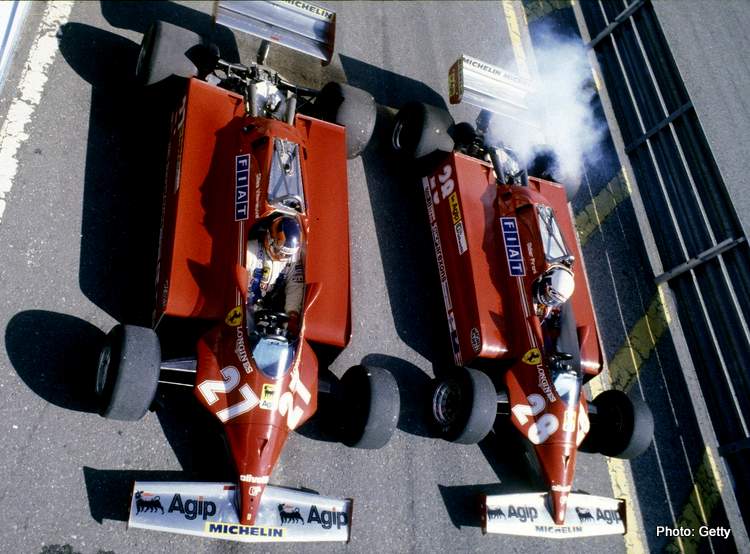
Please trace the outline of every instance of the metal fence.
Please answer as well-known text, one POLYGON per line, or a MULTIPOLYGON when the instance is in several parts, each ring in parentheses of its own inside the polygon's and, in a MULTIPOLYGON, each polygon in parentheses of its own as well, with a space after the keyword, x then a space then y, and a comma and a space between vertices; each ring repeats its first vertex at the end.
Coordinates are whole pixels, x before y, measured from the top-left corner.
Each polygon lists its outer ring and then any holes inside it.
POLYGON ((746 524, 750 521, 750 337, 746 307, 750 305, 750 248, 695 111, 650 1, 599 0, 581 2, 580 6, 592 40, 589 45, 596 53, 637 182, 662 263, 666 270, 655 278, 658 283, 666 282, 675 294, 681 322, 720 446, 719 450, 732 476, 737 498, 746 524))

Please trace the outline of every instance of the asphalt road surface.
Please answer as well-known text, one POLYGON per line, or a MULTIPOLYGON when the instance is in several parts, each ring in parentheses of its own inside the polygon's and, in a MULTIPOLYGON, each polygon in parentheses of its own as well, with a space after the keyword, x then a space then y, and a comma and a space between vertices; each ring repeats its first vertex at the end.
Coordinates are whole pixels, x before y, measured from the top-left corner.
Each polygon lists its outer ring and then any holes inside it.
MULTIPOLYGON (((624 552, 622 536, 555 543, 533 539, 481 535, 476 507, 477 493, 528 491, 534 486, 517 445, 499 430, 477 446, 453 445, 429 436, 424 409, 430 378, 450 367, 450 350, 429 233, 417 181, 389 154, 387 134, 392 110, 409 100, 447 98, 447 69, 463 52, 497 65, 513 67, 513 55, 500 3, 327 3, 338 12, 335 61, 326 69, 302 56, 272 49, 269 61, 293 81, 315 87, 335 78, 369 90, 381 106, 375 139, 361 158, 349 162, 353 341, 330 367, 337 375, 363 361, 391 369, 401 388, 402 411, 396 436, 382 451, 358 451, 323 439, 313 426, 291 435, 271 483, 312 488, 326 495, 355 498, 352 540, 348 545, 247 545, 125 528, 132 480, 224 480, 232 477, 215 428, 197 412, 190 394, 161 390, 163 409, 134 424, 106 420, 94 413, 90 393, 97 340, 117 321, 145 324, 149 319, 158 226, 162 152, 159 100, 134 88, 130 79, 143 30, 157 17, 200 31, 209 30, 208 5, 77 3, 57 36, 59 49, 47 70, 43 94, 17 153, 18 166, 0 224, 0 319, 3 323, 5 347, 0 352, 0 429, 5 443, 0 455, 0 509, 4 515, 0 552, 130 552, 339 551, 372 552, 495 551, 624 552)), ((0 115, 4 115, 13 98, 45 5, 34 3, 2 96, 0 115)), ((604 458, 581 454, 575 483, 578 489, 608 497, 613 494, 604 458)), ((227 58, 252 58, 258 41, 224 32, 216 38, 227 58)), ((609 353, 621 342, 618 319, 600 318, 609 353)), ((612 286, 604 256, 587 261, 592 279, 612 286)), ((469 107, 450 108, 457 120, 476 117, 469 107)))

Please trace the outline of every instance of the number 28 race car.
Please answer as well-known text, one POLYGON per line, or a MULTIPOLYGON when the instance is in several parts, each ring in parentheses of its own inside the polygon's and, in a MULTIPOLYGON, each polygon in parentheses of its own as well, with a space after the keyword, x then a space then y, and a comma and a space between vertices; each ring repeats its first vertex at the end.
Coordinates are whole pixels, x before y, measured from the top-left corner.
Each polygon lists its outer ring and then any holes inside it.
MULTIPOLYGON (((230 483, 135 482, 129 518, 129 526, 242 541, 349 541, 352 502, 267 484, 289 433, 315 414, 318 403, 320 352, 345 348, 351 331, 348 226, 347 158, 356 156, 366 147, 374 128, 376 109, 371 95, 347 85, 330 83, 318 91, 292 85, 264 63, 270 42, 278 43, 328 62, 332 59, 335 13, 308 3, 284 2, 225 2, 215 6, 216 22, 262 38, 257 61, 247 66, 223 61, 207 39, 177 26, 157 21, 144 36, 136 74, 146 86, 168 79, 179 91, 171 125, 163 204, 153 329, 120 324, 111 331, 101 353, 97 374, 97 388, 105 418, 140 420, 153 402, 159 382, 174 382, 174 375, 193 373, 196 399, 222 423, 238 480, 230 483), (161 330, 170 322, 179 326, 199 322, 198 340, 185 345, 188 356, 163 361, 160 346, 161 330), (289 256, 277 263, 273 253, 289 256)), ((355 366, 335 386, 339 412, 348 414, 340 436, 348 445, 376 449, 388 442, 399 416, 398 391, 392 375, 381 369, 355 366)))
POLYGON ((646 404, 613 389, 588 402, 582 385, 602 371, 604 361, 585 271, 566 196, 566 187, 545 179, 529 176, 511 149, 493 137, 495 117, 517 124, 530 124, 524 101, 532 90, 531 84, 506 71, 463 55, 449 71, 450 102, 466 102, 482 108, 475 127, 467 123, 455 124, 448 111, 424 104, 408 103, 397 114, 392 136, 393 148, 413 160, 420 172, 440 277, 455 364, 462 368, 436 384, 432 400, 432 415, 443 438, 465 444, 480 442, 492 429, 497 416, 508 418, 524 437, 530 461, 546 484, 547 492, 485 496, 481 499, 483 532, 552 537, 592 536, 625 532, 624 500, 574 493, 573 480, 578 449, 623 458, 633 458, 648 448, 653 432, 653 419, 646 404))

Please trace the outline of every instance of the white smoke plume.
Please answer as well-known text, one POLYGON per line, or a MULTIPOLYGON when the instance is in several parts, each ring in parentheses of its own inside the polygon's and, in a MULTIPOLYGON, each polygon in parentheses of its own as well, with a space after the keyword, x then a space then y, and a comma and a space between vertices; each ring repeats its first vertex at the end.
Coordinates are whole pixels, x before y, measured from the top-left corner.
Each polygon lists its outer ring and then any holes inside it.
POLYGON ((595 90, 585 48, 581 41, 558 35, 548 29, 537 34, 534 51, 538 75, 534 82, 536 92, 527 99, 530 110, 529 117, 539 125, 541 131, 499 117, 493 118, 492 135, 514 149, 524 163, 529 163, 537 153, 546 147, 555 153, 556 163, 551 172, 559 181, 575 185, 581 181, 584 159, 594 164, 599 155, 600 141, 605 128, 604 123, 596 120, 591 102, 595 94, 595 90))

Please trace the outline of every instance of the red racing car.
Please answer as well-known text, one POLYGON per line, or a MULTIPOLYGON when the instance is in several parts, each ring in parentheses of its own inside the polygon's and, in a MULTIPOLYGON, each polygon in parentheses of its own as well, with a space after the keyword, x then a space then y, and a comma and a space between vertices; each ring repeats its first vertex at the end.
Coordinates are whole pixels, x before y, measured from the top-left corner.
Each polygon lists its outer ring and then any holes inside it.
POLYGON ((508 418, 527 440, 531 460, 546 484, 545 492, 489 496, 482 498, 482 529, 486 532, 554 537, 590 536, 625 532, 624 501, 574 493, 573 480, 578 449, 632 459, 648 448, 653 434, 653 419, 646 404, 613 389, 588 402, 582 385, 604 370, 604 360, 583 261, 566 196, 566 186, 531 175, 519 163, 512 150, 493 137, 493 118, 502 117, 523 125, 524 96, 531 92, 530 84, 497 67, 464 55, 450 70, 451 103, 464 101, 482 108, 475 127, 466 123, 455 124, 446 110, 419 103, 406 104, 397 114, 392 136, 393 148, 414 161, 420 171, 438 266, 455 365, 460 367, 452 376, 438 381, 432 399, 432 415, 444 439, 467 444, 479 442, 491 431, 498 415, 508 418))
MULTIPOLYGON (((352 500, 326 497, 267 484, 289 433, 314 415, 318 404, 320 354, 347 346, 351 331, 348 225, 347 157, 354 157, 366 147, 375 123, 376 108, 371 95, 347 85, 330 83, 320 91, 293 85, 264 63, 270 42, 279 43, 328 62, 332 56, 336 14, 307 2, 228 2, 217 5, 216 22, 263 38, 257 60, 248 66, 224 62, 207 39, 182 28, 159 21, 144 35, 136 75, 147 86, 169 79, 178 91, 171 126, 164 190, 153 329, 120 324, 111 331, 101 353, 96 385, 105 418, 139 420, 152 404, 159 382, 175 382, 179 375, 194 375, 195 396, 223 425, 238 479, 232 483, 134 483, 129 526, 243 541, 349 541, 352 500), (197 342, 185 340, 185 358, 162 360, 160 345, 162 328, 202 328, 197 342)), ((338 413, 348 414, 340 438, 349 445, 367 448, 383 447, 395 429, 399 411, 398 389, 390 372, 356 365, 336 384, 338 413)))

